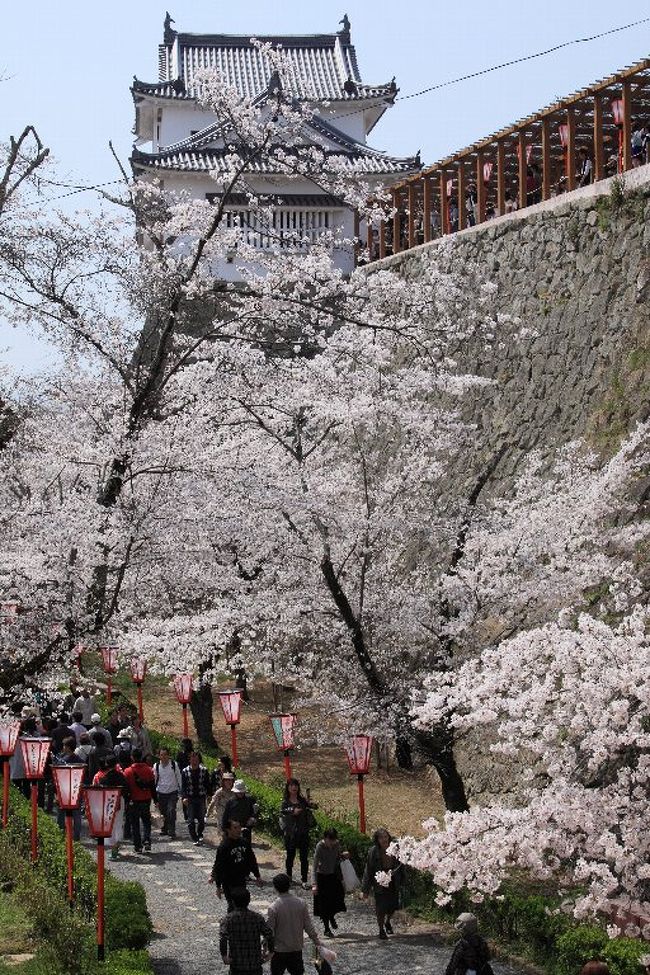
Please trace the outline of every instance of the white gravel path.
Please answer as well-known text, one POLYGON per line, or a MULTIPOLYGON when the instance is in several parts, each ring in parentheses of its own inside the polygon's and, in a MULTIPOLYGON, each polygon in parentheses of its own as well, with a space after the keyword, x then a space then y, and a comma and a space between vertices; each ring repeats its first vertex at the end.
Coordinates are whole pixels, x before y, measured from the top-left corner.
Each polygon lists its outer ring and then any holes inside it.
MULTIPOLYGON (((217 898, 214 887, 208 883, 218 837, 215 827, 206 827, 206 846, 198 847, 191 845, 184 822, 179 818, 177 841, 171 841, 159 835, 159 821, 154 820, 153 841, 151 854, 135 854, 129 844, 124 845, 118 861, 108 861, 109 869, 122 879, 139 881, 144 887, 155 930, 149 949, 156 975, 227 975, 218 951, 219 922, 226 910, 225 903, 217 898)), ((442 975, 450 956, 450 947, 437 945, 430 925, 419 922, 400 912, 393 921, 395 933, 387 942, 379 941, 371 904, 349 896, 347 913, 337 916, 339 927, 336 938, 325 942, 339 954, 334 969, 336 975, 391 975, 399 973, 442 975)), ((258 839, 254 845, 264 883, 261 888, 251 883, 252 908, 264 914, 275 896, 271 878, 283 868, 281 852, 258 839)), ((494 962, 495 975, 521 975, 517 970, 494 962)), ((310 942, 306 941, 304 952, 307 972, 314 975, 310 942)), ((311 906, 311 893, 295 888, 296 893, 307 898, 311 906)))

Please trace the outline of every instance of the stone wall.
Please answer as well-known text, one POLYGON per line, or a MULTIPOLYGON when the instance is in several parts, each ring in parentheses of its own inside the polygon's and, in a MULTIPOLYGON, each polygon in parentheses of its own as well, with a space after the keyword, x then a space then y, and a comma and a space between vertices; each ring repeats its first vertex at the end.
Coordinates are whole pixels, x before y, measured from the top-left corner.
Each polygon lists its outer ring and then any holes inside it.
POLYGON ((486 454, 503 444, 507 447, 500 475, 516 470, 522 454, 534 447, 551 447, 585 435, 595 446, 610 450, 637 419, 647 416, 650 393, 650 165, 619 179, 609 180, 389 258, 372 267, 398 267, 406 278, 416 278, 427 261, 467 277, 467 311, 486 314, 479 300, 481 282, 491 282, 496 288, 488 303, 489 312, 506 319, 496 328, 494 341, 487 349, 483 339, 468 342, 459 355, 460 366, 495 381, 493 386, 470 395, 464 414, 479 426, 479 438, 486 454))
MULTIPOLYGON (((381 261, 377 266, 398 268, 407 279, 417 278, 429 261, 464 277, 466 285, 459 307, 462 314, 500 316, 493 343, 486 347, 483 336, 469 341, 459 351, 459 366, 495 381, 492 385, 468 393, 464 405, 464 417, 477 426, 477 447, 464 453, 444 486, 445 491, 466 493, 499 448, 504 451, 487 490, 504 494, 528 452, 535 447, 552 457, 556 447, 580 436, 607 456, 637 420, 648 417, 650 393, 650 167, 644 167, 621 181, 609 181, 381 261), (481 287, 486 281, 495 285, 486 305, 481 302, 481 287)), ((458 763, 471 797, 508 792, 514 781, 514 768, 498 763, 487 751, 488 739, 482 734, 467 737, 456 745, 458 763)))

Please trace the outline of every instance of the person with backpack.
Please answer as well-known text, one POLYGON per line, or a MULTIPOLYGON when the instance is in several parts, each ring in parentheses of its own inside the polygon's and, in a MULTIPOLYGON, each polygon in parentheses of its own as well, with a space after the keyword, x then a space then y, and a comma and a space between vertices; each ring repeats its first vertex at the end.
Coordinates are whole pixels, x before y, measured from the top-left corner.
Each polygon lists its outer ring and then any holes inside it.
POLYGON ((135 853, 149 852, 151 848, 151 802, 155 795, 155 782, 153 769, 143 761, 143 756, 139 749, 134 749, 132 754, 133 762, 124 773, 128 785, 130 800, 129 815, 135 853))
POLYGON ((196 846, 202 846, 205 823, 205 814, 210 782, 208 769, 201 763, 201 755, 194 750, 190 755, 189 765, 183 769, 181 777, 182 785, 182 801, 186 816, 190 836, 196 846))
POLYGON ((460 932, 460 938, 454 947, 452 955, 444 975, 494 975, 489 963, 490 953, 486 940, 478 932, 478 921, 475 915, 468 913, 461 913, 454 926, 460 932))
POLYGON ((177 806, 179 795, 182 790, 181 772, 176 761, 171 759, 169 749, 162 746, 159 751, 159 761, 154 764, 154 776, 158 808, 163 818, 163 824, 161 830, 161 835, 166 835, 171 839, 176 839, 176 826, 177 806))
POLYGON ((280 814, 280 823, 285 845, 286 855, 286 873, 291 880, 296 853, 299 852, 302 887, 309 890, 308 876, 309 872, 309 831, 316 825, 312 810, 317 808, 317 804, 312 802, 301 793, 299 779, 291 778, 286 782, 280 814))

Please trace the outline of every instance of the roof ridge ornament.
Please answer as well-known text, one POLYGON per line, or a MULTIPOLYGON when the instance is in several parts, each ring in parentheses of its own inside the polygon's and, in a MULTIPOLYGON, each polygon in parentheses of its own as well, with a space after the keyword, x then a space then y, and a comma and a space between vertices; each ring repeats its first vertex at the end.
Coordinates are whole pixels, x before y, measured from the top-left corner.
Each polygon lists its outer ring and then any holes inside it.
POLYGON ((175 21, 167 10, 164 22, 164 32, 163 41, 166 46, 170 46, 174 43, 177 33, 171 26, 175 21))
POLYGON ((351 22, 346 12, 343 17, 339 22, 342 26, 342 31, 338 32, 342 37, 346 43, 350 43, 350 38, 351 22))

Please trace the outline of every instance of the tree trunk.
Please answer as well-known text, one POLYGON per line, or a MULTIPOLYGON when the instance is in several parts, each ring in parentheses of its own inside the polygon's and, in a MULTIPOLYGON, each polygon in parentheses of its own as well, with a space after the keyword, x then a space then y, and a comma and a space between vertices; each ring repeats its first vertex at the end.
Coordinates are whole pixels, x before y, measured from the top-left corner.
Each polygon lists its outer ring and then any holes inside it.
POLYGON ((451 812, 464 812, 469 810, 469 805, 462 778, 456 764, 453 747, 453 730, 447 726, 441 725, 429 732, 424 732, 414 729, 413 736, 417 749, 425 763, 434 767, 439 776, 445 808, 451 812))
POLYGON ((201 684, 197 691, 193 692, 190 701, 190 708, 196 729, 199 743, 211 748, 218 748, 218 743, 213 731, 213 698, 211 684, 201 684))

